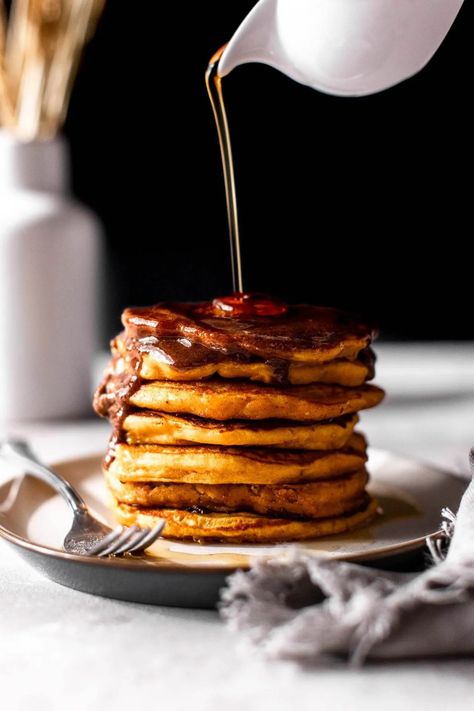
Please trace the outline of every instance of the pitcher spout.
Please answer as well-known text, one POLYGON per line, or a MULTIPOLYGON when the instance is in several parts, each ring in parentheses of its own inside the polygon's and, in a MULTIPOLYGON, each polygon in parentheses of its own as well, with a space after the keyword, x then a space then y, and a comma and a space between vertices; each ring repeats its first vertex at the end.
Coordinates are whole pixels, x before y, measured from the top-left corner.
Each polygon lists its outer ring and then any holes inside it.
POLYGON ((303 84, 327 93, 344 96, 361 96, 375 93, 390 87, 414 75, 427 64, 442 42, 463 4, 463 0, 260 0, 242 23, 230 41, 219 63, 219 75, 224 76, 241 63, 258 62, 270 65, 303 84))
POLYGON ((235 67, 247 63, 263 63, 285 72, 285 63, 281 61, 282 48, 279 42, 276 20, 278 0, 260 0, 243 21, 228 44, 219 63, 218 73, 221 77, 229 74, 235 67))

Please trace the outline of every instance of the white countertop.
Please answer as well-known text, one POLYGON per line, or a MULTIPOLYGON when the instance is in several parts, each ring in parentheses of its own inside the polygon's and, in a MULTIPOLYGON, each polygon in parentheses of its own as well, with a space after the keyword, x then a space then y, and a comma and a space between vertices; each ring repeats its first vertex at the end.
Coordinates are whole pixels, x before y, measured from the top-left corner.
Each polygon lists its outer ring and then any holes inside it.
MULTIPOLYGON (((357 672, 336 661, 303 670, 290 663, 266 662, 242 650, 237 640, 228 632, 215 612, 153 607, 103 599, 61 587, 41 577, 1 541, 0 546, 0 709, 5 711, 55 709, 107 710, 142 709, 209 711, 268 711, 329 709, 333 711, 410 711, 471 709, 474 696, 474 660, 429 661, 371 665, 357 672)), ((467 473, 467 454, 474 441, 474 344, 380 345, 377 381, 390 392, 384 405, 363 415, 362 426, 372 444, 425 459, 463 474, 467 473)), ((29 437, 38 454, 51 461, 104 450, 107 434, 106 423, 93 421, 23 424, 8 428, 29 437)))

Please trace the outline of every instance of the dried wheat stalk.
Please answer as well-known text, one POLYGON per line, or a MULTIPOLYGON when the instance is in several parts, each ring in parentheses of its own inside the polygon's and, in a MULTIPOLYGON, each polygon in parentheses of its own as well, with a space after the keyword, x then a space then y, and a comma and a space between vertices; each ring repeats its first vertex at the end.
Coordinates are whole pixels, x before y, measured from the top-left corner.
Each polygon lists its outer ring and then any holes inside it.
POLYGON ((5 59, 6 32, 7 26, 5 8, 2 0, 0 0, 0 124, 7 126, 11 126, 13 119, 13 109, 10 92, 5 69, 5 59))
POLYGON ((0 20, 0 52, 0 121, 23 140, 51 137, 57 133, 65 118, 71 91, 84 45, 92 35, 106 0, 14 0, 9 22, 0 20))

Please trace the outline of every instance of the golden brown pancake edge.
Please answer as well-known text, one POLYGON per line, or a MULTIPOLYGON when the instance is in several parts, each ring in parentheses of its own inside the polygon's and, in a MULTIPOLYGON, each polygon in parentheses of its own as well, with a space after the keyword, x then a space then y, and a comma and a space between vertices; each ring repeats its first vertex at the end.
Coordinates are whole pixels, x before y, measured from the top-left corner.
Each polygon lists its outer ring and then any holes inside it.
POLYGON ((384 397, 384 391, 374 385, 366 385, 355 388, 322 384, 278 388, 245 382, 207 381, 177 383, 170 381, 154 381, 143 383, 132 395, 129 402, 136 407, 172 413, 187 413, 201 417, 217 420, 238 419, 283 419, 303 421, 308 420, 325 420, 335 418, 377 405, 384 397))
POLYGON ((123 423, 126 444, 146 444, 179 445, 202 444, 222 446, 269 446, 277 448, 324 450, 342 448, 351 436, 359 418, 355 414, 329 421, 311 422, 301 422, 278 420, 235 420, 217 421, 189 415, 148 411, 136 411, 126 416, 123 423))
POLYGON ((113 495, 119 502, 134 506, 142 507, 204 510, 208 512, 229 512, 244 511, 258 513, 263 515, 306 518, 323 518, 342 514, 355 509, 363 494, 369 476, 364 468, 338 477, 311 483, 274 485, 251 485, 233 484, 197 485, 151 482, 137 483, 123 482, 109 471, 105 472, 106 481, 113 495))
POLYGON ((213 542, 240 543, 266 543, 298 541, 345 533, 367 523, 377 515, 377 501, 367 496, 361 509, 356 512, 330 518, 302 520, 286 518, 275 518, 247 513, 199 513, 175 509, 148 509, 120 504, 115 501, 113 508, 115 514, 120 523, 127 525, 138 525, 142 527, 153 527, 159 518, 165 519, 166 523, 163 533, 164 538, 195 541, 200 543, 213 542))
POLYGON ((363 436, 356 433, 350 439, 347 447, 335 450, 279 450, 268 448, 215 447, 206 445, 180 447, 176 446, 118 444, 115 448, 113 460, 109 467, 110 471, 122 481, 137 482, 150 482, 157 481, 174 483, 203 484, 231 483, 254 484, 273 484, 298 482, 333 477, 361 468, 367 460, 366 442, 363 436))

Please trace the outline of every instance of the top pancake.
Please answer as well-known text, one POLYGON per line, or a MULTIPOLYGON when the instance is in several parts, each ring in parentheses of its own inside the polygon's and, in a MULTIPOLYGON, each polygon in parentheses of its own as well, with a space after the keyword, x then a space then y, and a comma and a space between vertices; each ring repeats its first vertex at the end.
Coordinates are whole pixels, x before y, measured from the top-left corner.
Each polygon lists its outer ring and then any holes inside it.
POLYGON ((190 364, 189 348, 178 341, 168 339, 162 340, 152 348, 146 339, 144 343, 128 339, 123 332, 112 343, 112 351, 117 369, 121 369, 133 374, 137 373, 143 380, 163 380, 186 381, 206 379, 216 375, 223 378, 241 378, 271 384, 283 384, 302 385, 317 382, 321 382, 352 386, 357 386, 372 378, 374 373, 374 355, 370 348, 360 352, 355 360, 340 358, 326 362, 283 361, 275 358, 269 360, 255 356, 246 358, 236 354, 227 354, 202 347, 193 347, 194 361, 190 364), (139 357, 135 353, 138 349, 139 357))
POLYGON ((325 362, 340 358, 355 359, 360 351, 367 348, 375 335, 373 328, 367 324, 355 320, 346 313, 336 309, 306 305, 289 306, 287 312, 278 316, 248 316, 242 317, 215 315, 209 303, 163 303, 148 307, 127 308, 122 315, 128 351, 138 348, 139 353, 160 349, 168 359, 169 364, 184 368, 204 364, 208 358, 213 363, 216 357, 235 355, 246 357, 255 356, 266 359, 277 358, 290 361, 325 362))

